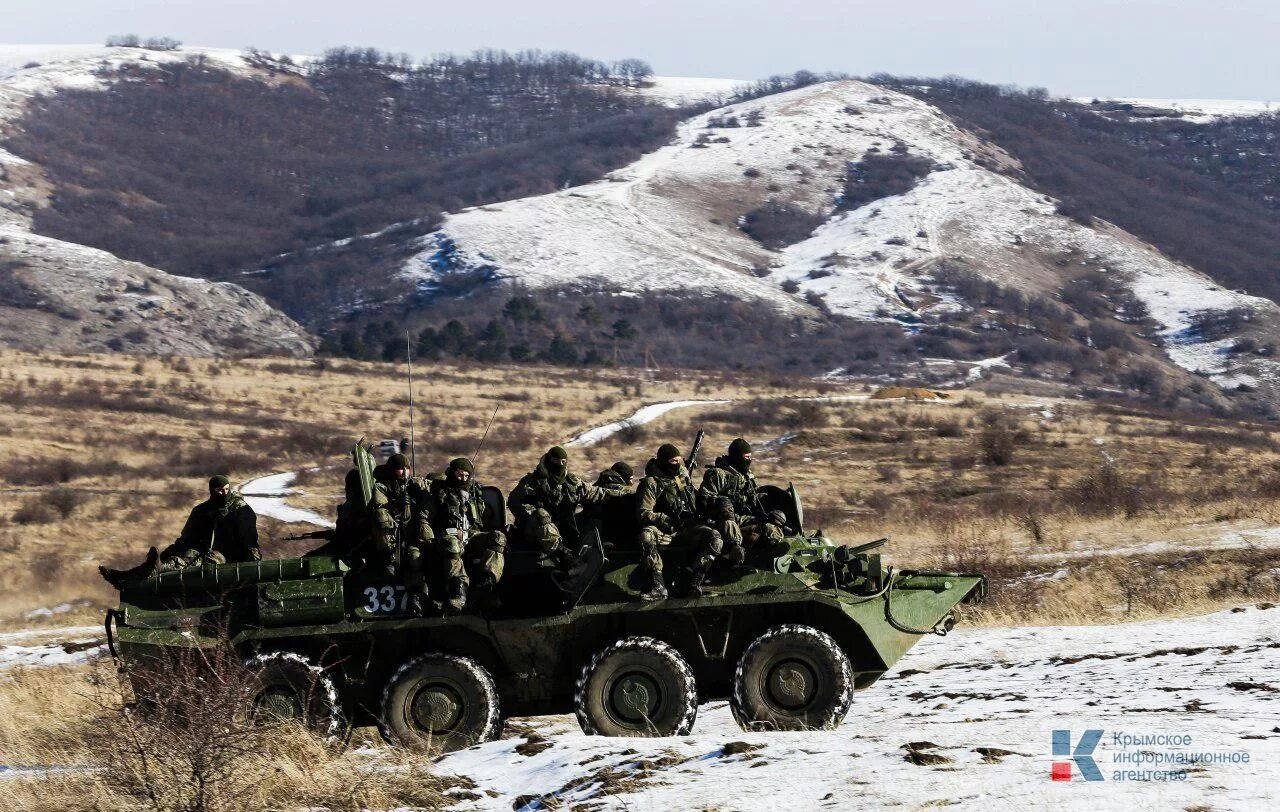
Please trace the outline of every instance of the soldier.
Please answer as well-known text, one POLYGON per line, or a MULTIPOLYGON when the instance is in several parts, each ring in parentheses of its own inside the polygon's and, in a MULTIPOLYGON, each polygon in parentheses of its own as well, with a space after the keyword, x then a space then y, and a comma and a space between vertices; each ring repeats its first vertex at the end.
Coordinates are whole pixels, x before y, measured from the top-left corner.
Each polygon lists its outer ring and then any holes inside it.
POLYGON ((771 544, 782 541, 784 536, 785 515, 779 511, 764 512, 757 499, 757 483, 750 469, 752 454, 750 443, 742 438, 737 438, 730 444, 727 454, 716 459, 714 466, 706 470, 698 496, 699 507, 705 521, 721 533, 726 545, 725 557, 739 564, 744 557, 743 546, 752 547, 762 542, 771 544))
POLYGON ((427 503, 427 491, 422 481, 413 477, 408 459, 402 454, 397 453, 390 456, 385 464, 375 469, 376 477, 371 505, 372 519, 370 533, 372 542, 368 564, 384 569, 387 575, 393 576, 401 573, 420 586, 423 550, 430 544, 430 533, 424 513, 427 503))
POLYGON ((523 477, 509 496, 508 503, 522 540, 539 547, 546 558, 557 566, 566 567, 572 563, 575 553, 565 544, 577 546, 580 536, 577 514, 579 508, 603 503, 613 497, 626 495, 626 491, 588 485, 568 470, 568 454, 562 446, 555 446, 543 455, 536 469, 523 477))
POLYGON ((664 444, 658 450, 656 457, 649 461, 637 491, 637 519, 640 527, 639 542, 644 557, 636 571, 642 582, 642 600, 664 600, 668 596, 663 580, 663 565, 660 550, 674 541, 689 546, 692 556, 688 591, 694 597, 702 594, 701 586, 710 567, 723 550, 723 539, 716 530, 698 521, 693 486, 680 452, 673 444, 664 444))
POLYGON ((115 570, 100 566, 99 573, 112 585, 119 588, 131 581, 147 578, 158 571, 175 571, 205 564, 231 563, 261 560, 255 513, 239 494, 232 491, 228 477, 216 475, 209 479, 209 498, 192 509, 177 540, 161 553, 152 546, 143 564, 128 570, 115 570))
POLYGON ((484 499, 481 486, 473 480, 474 468, 470 459, 456 458, 450 462, 444 478, 431 483, 430 527, 434 537, 434 546, 446 582, 447 606, 454 611, 461 611, 466 605, 468 588, 472 583, 465 562, 473 562, 475 571, 475 589, 491 607, 496 604, 495 588, 502 575, 505 559, 506 535, 495 527, 494 511, 484 499))
POLYGON ((593 529, 599 533, 604 546, 610 548, 612 539, 628 534, 632 525, 631 520, 634 513, 634 469, 624 461, 619 461, 602 471, 594 483, 595 487, 613 491, 620 495, 601 504, 595 504, 584 510, 580 524, 583 537, 587 537, 593 529))

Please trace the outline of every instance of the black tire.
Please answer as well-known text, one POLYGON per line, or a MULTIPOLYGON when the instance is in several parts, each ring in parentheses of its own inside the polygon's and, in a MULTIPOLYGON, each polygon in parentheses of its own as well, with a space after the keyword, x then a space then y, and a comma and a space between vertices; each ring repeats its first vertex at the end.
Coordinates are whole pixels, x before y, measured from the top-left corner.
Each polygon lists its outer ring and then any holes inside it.
POLYGON ((806 625, 788 624, 770 628, 751 643, 741 657, 735 672, 731 707, 734 717, 742 728, 749 731, 834 729, 842 722, 851 705, 854 686, 851 667, 848 658, 833 639, 825 633, 806 625))
POLYGON ((588 735, 652 737, 686 735, 692 730, 696 718, 698 697, 695 678, 686 660, 676 649, 656 639, 636 636, 620 640, 598 652, 583 668, 575 689, 575 711, 582 730, 588 735))
POLYGON ((335 681, 325 670, 301 654, 279 651, 256 655, 245 660, 244 665, 247 671, 244 705, 245 716, 251 721, 269 723, 298 719, 320 736, 337 737, 345 729, 345 718, 335 681))
POLYGON ((500 729, 500 706, 494 681, 486 669, 468 657, 428 652, 406 662, 392 676, 383 692, 379 725, 383 736, 393 744, 419 751, 434 750, 449 752, 496 738, 500 729))

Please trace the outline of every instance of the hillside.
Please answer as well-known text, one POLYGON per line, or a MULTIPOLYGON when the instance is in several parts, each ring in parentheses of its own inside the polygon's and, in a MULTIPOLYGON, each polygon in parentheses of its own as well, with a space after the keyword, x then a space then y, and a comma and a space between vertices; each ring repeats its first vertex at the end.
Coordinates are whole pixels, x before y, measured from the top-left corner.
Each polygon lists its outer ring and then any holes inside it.
MULTIPOLYGON (((180 276, 77 243, 33 233, 33 218, 48 201, 50 186, 41 167, 4 149, 0 143, 0 340, 6 346, 60 350, 119 351, 156 354, 216 355, 233 354, 307 355, 313 350, 314 340, 301 326, 243 287, 180 276)), ((70 88, 101 88, 98 70, 139 59, 137 49, 78 46, 5 46, 0 49, 0 133, 10 132, 34 97, 70 88)), ((206 50, 199 53, 236 71, 249 72, 249 68, 235 52, 206 50)), ((147 52, 141 58, 161 62, 185 59, 191 54, 180 52, 147 52)))
POLYGON ((1141 115, 1145 107, 1115 100, 1083 105, 956 80, 828 79, 804 72, 759 82, 619 76, 608 66, 568 54, 482 52, 418 63, 368 49, 335 49, 318 58, 292 59, 259 52, 14 47, 0 58, 0 151, 5 187, 0 300, 13 315, 5 340, 23 346, 174 352, 308 352, 314 334, 323 353, 391 360, 404 356, 406 330, 421 357, 501 361, 757 369, 940 383, 1015 377, 1055 391, 1272 415, 1277 398, 1274 224, 1271 118, 1239 105, 1168 108, 1170 123, 1141 115), (147 283, 172 293, 134 302, 147 283))
MULTIPOLYGON (((765 302, 783 313, 812 317, 831 314, 861 321, 896 321, 923 327, 956 324, 982 331, 970 316, 983 304, 957 292, 955 281, 972 277, 1023 296, 1066 305, 1059 329, 1077 323, 1086 334, 1127 329, 1137 340, 1122 343, 1135 356, 1158 356, 1140 345, 1160 341, 1166 359, 1185 371, 1204 373, 1225 386, 1272 386, 1276 370, 1271 359, 1230 356, 1224 351, 1249 333, 1273 340, 1280 312, 1272 301, 1231 291, 1107 222, 1086 226, 1060 213, 1060 203, 1019 183, 1015 158, 961 128, 932 106, 908 96, 854 80, 824 83, 704 113, 681 124, 676 142, 592 185, 450 214, 403 271, 426 289, 446 284, 451 275, 481 273, 528 289, 734 297, 765 302), (922 175, 899 189, 874 176, 868 182, 885 186, 851 208, 842 202, 859 187, 849 180, 849 164, 872 155, 881 166, 922 159, 922 175), (741 219, 771 203, 813 217, 790 245, 766 246, 748 236, 741 219), (1213 314, 1237 311, 1254 314, 1241 334, 1204 336, 1201 323, 1213 314), (1070 296, 1072 287, 1095 286, 1107 301, 1099 307, 1070 296)), ((948 357, 977 361, 961 351, 948 357)))

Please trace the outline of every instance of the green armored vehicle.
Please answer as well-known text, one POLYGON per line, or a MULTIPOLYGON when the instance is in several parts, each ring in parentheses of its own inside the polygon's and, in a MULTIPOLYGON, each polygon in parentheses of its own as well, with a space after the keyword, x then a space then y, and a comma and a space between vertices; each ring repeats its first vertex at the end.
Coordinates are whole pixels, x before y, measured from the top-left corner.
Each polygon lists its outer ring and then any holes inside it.
MULTIPOLYGON (((420 617, 411 613, 405 583, 393 576, 352 569, 327 555, 216 566, 157 575, 123 589, 119 608, 107 613, 108 640, 134 679, 179 650, 230 645, 255 672, 246 711, 301 718, 326 735, 350 725, 377 724, 389 740, 407 746, 452 749, 495 738, 504 717, 575 712, 585 733, 615 736, 683 735, 692 730, 699 702, 728 699, 738 723, 750 730, 832 729, 842 721, 857 690, 869 687, 923 635, 950 629, 956 604, 986 596, 986 579, 981 575, 882 568, 877 541, 855 549, 836 545, 820 531, 807 532, 796 491, 763 485, 760 495, 768 508, 784 511, 792 536, 770 549, 753 551, 743 564, 717 573, 704 597, 642 602, 632 576, 641 555, 633 543, 604 544, 596 534, 583 549, 584 564, 569 576, 540 567, 537 550, 510 549, 501 588, 502 608, 483 613, 420 617)), ((501 494, 494 488, 485 496, 505 524, 501 494)), ((667 572, 679 571, 677 549, 667 572)))

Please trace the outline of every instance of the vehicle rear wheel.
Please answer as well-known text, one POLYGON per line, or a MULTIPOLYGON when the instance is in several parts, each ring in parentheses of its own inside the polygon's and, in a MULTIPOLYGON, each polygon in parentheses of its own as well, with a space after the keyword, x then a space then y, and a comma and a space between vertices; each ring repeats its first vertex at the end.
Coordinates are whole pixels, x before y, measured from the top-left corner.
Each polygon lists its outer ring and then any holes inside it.
POLYGON ((665 643, 649 637, 630 637, 618 641, 600 651, 585 665, 577 682, 575 694, 575 711, 582 730, 589 735, 622 736, 671 736, 689 734, 696 718, 698 698, 695 679, 687 661, 677 650, 665 643))
POLYGON ((244 665, 247 671, 244 709, 249 721, 269 724, 298 719, 322 737, 338 736, 344 728, 345 720, 337 688, 333 679, 325 670, 304 656, 293 652, 276 651, 257 655, 245 660, 244 665))
POLYGON ((390 742, 415 750, 437 749, 446 753, 496 738, 499 730, 500 712, 498 695, 492 677, 481 665, 468 657, 438 653, 426 653, 406 662, 392 676, 383 692, 379 724, 383 735, 390 742))
POLYGON ((845 717, 852 702, 853 684, 852 670, 847 657, 831 636, 810 626, 787 624, 771 628, 755 639, 742 655, 735 672, 731 708, 735 718, 745 730, 790 730, 835 729, 845 717))

